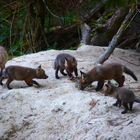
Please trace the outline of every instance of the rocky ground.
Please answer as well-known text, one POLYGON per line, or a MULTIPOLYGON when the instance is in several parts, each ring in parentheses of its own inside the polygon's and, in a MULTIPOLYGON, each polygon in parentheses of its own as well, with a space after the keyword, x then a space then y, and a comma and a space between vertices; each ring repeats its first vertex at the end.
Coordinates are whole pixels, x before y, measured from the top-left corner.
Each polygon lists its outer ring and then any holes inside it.
MULTIPOLYGON (((36 80, 42 85, 40 88, 34 87, 29 87, 22 81, 15 81, 10 85, 15 89, 8 90, 4 84, 4 87, 0 86, 0 140, 140 140, 140 104, 135 103, 133 112, 129 112, 125 115, 121 114, 123 108, 118 108, 111 105, 116 101, 112 97, 108 97, 104 96, 102 91, 100 92, 95 92, 94 86, 81 91, 77 89, 75 82, 71 81, 66 77, 61 76, 61 80, 56 80, 54 76, 53 62, 56 56, 61 52, 65 52, 69 53, 73 55, 77 58, 78 62, 78 69, 86 72, 87 71, 94 67, 94 63, 101 53, 105 51, 105 48, 98 47, 94 46, 81 46, 78 50, 74 51, 67 50, 61 51, 52 50, 41 52, 35 54, 25 55, 8 61, 7 65, 21 65, 35 68, 41 64, 49 78, 44 80, 36 80)), ((125 65, 134 71, 134 72, 140 80, 140 54, 133 51, 126 50, 116 49, 113 54, 108 61, 112 61, 119 62, 125 65)), ((135 82, 131 77, 126 75, 125 86, 131 89, 135 92, 136 96, 140 96, 140 82, 135 82)))

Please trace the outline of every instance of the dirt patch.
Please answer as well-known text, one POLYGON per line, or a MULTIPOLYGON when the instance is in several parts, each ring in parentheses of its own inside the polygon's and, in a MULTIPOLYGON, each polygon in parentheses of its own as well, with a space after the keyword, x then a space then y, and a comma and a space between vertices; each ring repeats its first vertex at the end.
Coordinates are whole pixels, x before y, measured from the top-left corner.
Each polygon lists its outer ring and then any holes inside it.
MULTIPOLYGON (((60 80, 56 80, 54 74, 53 63, 56 56, 58 54, 61 52, 65 52, 69 53, 73 55, 77 58, 78 62, 78 70, 87 71, 94 67, 94 63, 101 53, 107 49, 103 48, 94 46, 81 46, 78 50, 74 51, 67 50, 61 51, 51 50, 34 54, 22 56, 14 59, 8 62, 7 65, 16 65, 29 66, 35 68, 41 64, 42 67, 46 72, 49 78, 45 80, 37 80, 41 84, 41 88, 33 87, 29 87, 22 81, 13 81, 11 85, 14 89, 8 90, 5 85, 2 88, 0 85, 0 139, 20 140, 24 139, 28 140, 32 140, 36 139, 41 140, 67 140, 89 140, 93 139, 102 140, 115 140, 131 140, 133 139, 138 140, 140 137, 140 120, 139 122, 140 114, 140 104, 135 103, 133 112, 130 112, 124 115, 121 114, 123 108, 118 108, 111 105, 116 101, 110 97, 106 97, 100 92, 95 92, 94 88, 95 88, 96 83, 94 83, 86 89, 84 91, 80 91, 77 87, 74 81, 69 80, 69 78, 61 76, 60 80)), ((133 71, 140 80, 140 54, 133 51, 126 50, 116 49, 113 54, 108 61, 120 62, 128 67, 133 70, 133 71)), ((135 82, 130 76, 126 75, 125 86, 133 90, 136 95, 140 98, 140 82, 135 82)))

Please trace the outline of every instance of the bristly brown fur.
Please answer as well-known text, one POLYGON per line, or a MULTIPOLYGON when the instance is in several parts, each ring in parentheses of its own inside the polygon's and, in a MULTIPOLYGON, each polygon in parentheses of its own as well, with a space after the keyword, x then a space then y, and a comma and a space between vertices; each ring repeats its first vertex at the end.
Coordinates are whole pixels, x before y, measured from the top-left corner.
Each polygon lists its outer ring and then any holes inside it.
POLYGON ((77 61, 74 56, 69 55, 71 54, 64 53, 62 53, 58 55, 57 56, 54 62, 55 74, 56 79, 57 79, 61 78, 58 76, 58 71, 60 71, 62 75, 66 76, 67 75, 71 78, 73 78, 73 74, 72 73, 74 72, 76 77, 78 76, 77 67, 77 61), (64 72, 65 69, 67 73, 64 72))
POLYGON ((48 77, 45 73, 45 72, 41 67, 40 65, 39 67, 35 69, 27 67, 20 66, 14 65, 16 66, 10 66, 6 67, 0 80, 0 81, 1 86, 3 84, 2 81, 3 79, 7 79, 6 86, 7 84, 8 89, 11 89, 10 84, 13 80, 24 80, 28 86, 32 86, 34 84, 38 86, 40 85, 34 80, 33 80, 34 78, 41 79, 47 79, 48 77))
POLYGON ((85 73, 81 71, 80 88, 82 90, 93 82, 96 81, 98 81, 98 84, 96 88, 96 91, 98 91, 103 88, 104 82, 105 80, 109 80, 113 79, 118 83, 120 87, 123 86, 125 79, 125 75, 124 77, 123 72, 130 75, 133 79, 137 81, 137 78, 132 71, 121 64, 117 63, 106 63, 104 64, 95 66, 94 68, 89 71, 90 72, 85 73))
POLYGON ((105 84, 104 93, 105 96, 112 96, 118 100, 112 105, 117 106, 119 105, 119 108, 122 104, 123 105, 125 109, 122 113, 122 114, 127 113, 128 110, 131 110, 132 111, 134 101, 135 102, 139 102, 140 104, 140 99, 136 98, 133 92, 133 91, 130 90, 124 87, 116 87, 112 84, 109 82, 107 83, 109 84, 105 84))

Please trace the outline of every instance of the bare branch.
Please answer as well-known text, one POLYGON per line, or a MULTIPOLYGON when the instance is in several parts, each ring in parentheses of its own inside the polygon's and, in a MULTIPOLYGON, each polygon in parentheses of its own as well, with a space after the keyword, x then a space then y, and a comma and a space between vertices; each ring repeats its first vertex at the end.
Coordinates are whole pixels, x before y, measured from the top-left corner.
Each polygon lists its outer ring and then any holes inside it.
POLYGON ((108 47, 108 48, 104 53, 104 55, 103 53, 95 63, 100 63, 101 64, 105 62, 113 52, 117 45, 119 40, 123 33, 125 31, 130 19, 133 15, 134 11, 130 9, 128 14, 126 16, 120 27, 118 31, 112 39, 108 47))

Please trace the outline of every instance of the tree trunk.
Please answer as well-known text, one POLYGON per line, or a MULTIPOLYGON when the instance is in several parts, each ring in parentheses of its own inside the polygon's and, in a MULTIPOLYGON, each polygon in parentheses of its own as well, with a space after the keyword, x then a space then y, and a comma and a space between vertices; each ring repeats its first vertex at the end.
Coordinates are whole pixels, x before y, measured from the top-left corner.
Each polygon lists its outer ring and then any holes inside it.
POLYGON ((36 52, 41 50, 47 48, 48 44, 47 43, 47 39, 45 35, 44 27, 45 19, 45 9, 43 1, 37 0, 33 1, 31 1, 27 2, 26 6, 27 6, 28 13, 28 17, 27 17, 28 19, 26 23, 26 37, 28 44, 29 48, 27 49, 30 50, 32 52, 36 52))
POLYGON ((96 63, 100 63, 101 64, 105 62, 109 57, 112 53, 117 45, 120 38, 126 29, 128 25, 129 21, 133 14, 133 12, 130 8, 129 12, 125 18, 118 31, 111 41, 109 45, 107 50, 106 50, 104 54, 102 54, 96 62, 96 63))
POLYGON ((91 44, 97 46, 108 46, 110 41, 111 41, 113 37, 117 32, 119 28, 121 25, 121 24, 128 12, 128 8, 120 8, 120 10, 119 8, 107 23, 104 27, 98 28, 97 27, 96 34, 91 40, 91 44))
POLYGON ((80 25, 81 25, 80 23, 76 23, 76 24, 66 27, 62 28, 59 28, 47 33, 46 36, 48 40, 49 45, 53 47, 55 49, 68 49, 73 47, 79 44, 80 42, 80 25))
POLYGON ((81 30, 82 38, 81 43, 88 44, 89 44, 90 40, 91 30, 91 28, 85 23, 81 25, 81 30))
POLYGON ((91 19, 98 19, 99 17, 99 13, 101 12, 102 14, 102 9, 104 6, 109 0, 103 0, 98 4, 88 13, 86 13, 86 14, 81 16, 81 20, 84 22, 88 23, 91 19))

